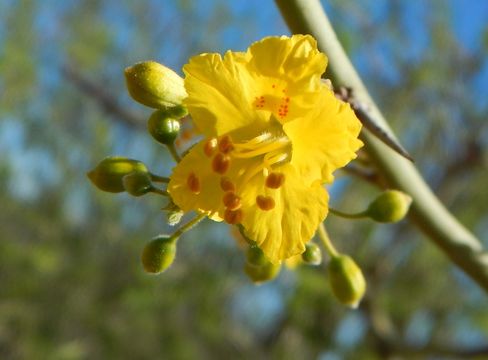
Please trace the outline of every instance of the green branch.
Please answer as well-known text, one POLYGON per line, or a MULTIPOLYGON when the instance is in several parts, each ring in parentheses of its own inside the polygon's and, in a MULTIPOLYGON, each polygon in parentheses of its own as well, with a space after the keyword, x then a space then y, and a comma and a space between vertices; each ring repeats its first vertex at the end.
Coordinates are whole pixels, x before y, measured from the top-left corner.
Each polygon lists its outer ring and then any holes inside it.
MULTIPOLYGON (((429 238, 456 264, 475 281, 488 292, 488 253, 484 251, 480 241, 453 217, 432 192, 413 164, 390 149, 365 128, 361 134, 366 150, 385 179, 390 187, 401 190, 409 194, 413 199, 410 213, 410 217, 429 238)), ((293 33, 311 34, 317 39, 319 48, 328 55, 331 74, 337 85, 341 85, 353 88, 356 99, 368 105, 368 114, 375 122, 379 126, 391 136, 395 138, 393 133, 370 96, 343 49, 321 5, 319 0, 275 0, 285 20, 293 33)))

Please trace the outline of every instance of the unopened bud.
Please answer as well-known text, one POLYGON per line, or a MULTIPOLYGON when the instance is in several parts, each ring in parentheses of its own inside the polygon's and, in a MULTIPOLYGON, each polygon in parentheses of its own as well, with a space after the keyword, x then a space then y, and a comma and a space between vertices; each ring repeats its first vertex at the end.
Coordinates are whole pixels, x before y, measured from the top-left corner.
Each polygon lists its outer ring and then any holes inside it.
POLYGON ((356 264, 352 258, 346 255, 341 254, 335 257, 332 257, 327 267, 328 271, 330 285, 335 296, 341 303, 356 309, 366 290, 366 282, 360 268, 356 264))
POLYGON ((125 176, 124 176, 122 180, 124 188, 130 195, 138 197, 143 195, 149 192, 153 187, 150 176, 147 172, 135 171, 125 176))
POLYGON ((176 73, 163 65, 153 61, 144 61, 136 64, 125 69, 126 84, 129 92, 133 99, 142 104, 152 108, 163 109, 181 106, 183 99, 188 96, 184 87, 184 80, 176 73))
POLYGON ((135 171, 142 173, 148 173, 148 170, 142 162, 122 157, 107 157, 100 162, 94 169, 87 173, 88 177, 95 186, 101 190, 114 193, 124 192, 125 190, 122 179, 125 176, 135 171))
POLYGON ((256 266, 249 264, 247 261, 244 268, 245 272, 252 281, 256 284, 260 284, 264 282, 269 281, 275 278, 279 273, 281 268, 281 264, 273 264, 269 262, 261 266, 256 266))
POLYGON ((155 140, 162 144, 167 145, 171 145, 176 139, 178 135, 180 129, 180 125, 179 121, 173 118, 169 115, 167 111, 158 110, 153 113, 149 119, 147 124, 147 128, 149 132, 155 140))
POLYGON ((311 242, 306 244, 306 247, 305 252, 302 253, 302 259, 306 264, 313 265, 317 265, 321 264, 322 260, 322 254, 320 248, 317 244, 311 242))
POLYGON ((144 269, 147 273, 158 274, 165 270, 173 263, 176 252, 176 241, 166 236, 159 236, 154 239, 144 247, 141 258, 144 269))
POLYGON ((412 199, 409 195, 397 190, 387 190, 377 197, 369 206, 365 213, 365 215, 378 222, 388 223, 391 222, 396 222, 402 220, 408 212, 412 199))
POLYGON ((252 245, 249 245, 246 251, 246 260, 249 265, 258 266, 262 266, 266 265, 269 261, 266 257, 261 249, 255 244, 250 244, 252 245))

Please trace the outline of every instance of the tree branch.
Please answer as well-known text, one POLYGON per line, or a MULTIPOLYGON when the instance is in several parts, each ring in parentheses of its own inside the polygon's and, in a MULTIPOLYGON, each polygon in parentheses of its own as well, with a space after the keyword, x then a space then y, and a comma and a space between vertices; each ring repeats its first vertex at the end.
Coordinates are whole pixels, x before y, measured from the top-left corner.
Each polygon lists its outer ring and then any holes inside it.
POLYGON ((144 127, 145 123, 142 119, 121 106, 117 99, 112 96, 106 91, 102 87, 101 85, 89 79, 72 67, 67 64, 60 69, 64 77, 72 83, 83 93, 89 97, 94 98, 103 110, 118 120, 119 120, 132 127, 139 128, 139 129, 144 127))
MULTIPOLYGON (((365 144, 365 148, 375 165, 387 181, 389 186, 407 192, 413 199, 410 217, 418 226, 447 256, 484 289, 488 292, 488 255, 484 250, 479 240, 454 218, 440 202, 425 182, 413 164, 394 152, 373 135, 369 130, 363 128, 362 137, 365 144)), ((355 97, 362 103, 367 105, 367 111, 371 119, 391 137, 396 138, 369 94, 344 51, 321 5, 319 0, 275 0, 284 18, 293 33, 312 34, 317 39, 320 49, 327 54, 333 77, 337 84, 354 89, 355 97)))

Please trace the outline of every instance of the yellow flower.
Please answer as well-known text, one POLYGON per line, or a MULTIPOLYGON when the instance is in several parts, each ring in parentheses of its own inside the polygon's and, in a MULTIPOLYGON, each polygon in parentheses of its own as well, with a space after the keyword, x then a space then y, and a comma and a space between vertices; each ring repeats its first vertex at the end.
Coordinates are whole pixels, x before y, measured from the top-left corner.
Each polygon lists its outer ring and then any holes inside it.
POLYGON ((328 195, 322 184, 333 181, 332 172, 352 160, 362 144, 357 138, 361 125, 348 105, 336 99, 333 93, 320 79, 326 67, 327 57, 318 51, 315 40, 310 36, 297 35, 290 37, 269 37, 251 45, 247 52, 227 52, 223 58, 219 54, 209 53, 193 57, 184 67, 185 85, 188 95, 184 103, 188 108, 196 127, 205 138, 193 147, 174 170, 168 188, 174 202, 185 211, 194 210, 205 213, 214 220, 223 220, 230 224, 241 224, 246 235, 257 243, 271 262, 276 263, 303 252, 306 244, 313 236, 319 224, 326 217, 328 209, 328 195))

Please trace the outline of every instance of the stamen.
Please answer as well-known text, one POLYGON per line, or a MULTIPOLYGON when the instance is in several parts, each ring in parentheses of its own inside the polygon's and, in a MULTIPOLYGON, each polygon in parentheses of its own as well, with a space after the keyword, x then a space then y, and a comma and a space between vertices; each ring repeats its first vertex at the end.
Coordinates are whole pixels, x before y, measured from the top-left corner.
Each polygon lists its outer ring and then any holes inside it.
POLYGON ((227 177, 222 177, 220 181, 220 186, 222 190, 226 192, 231 191, 235 191, 235 186, 233 182, 227 177))
POLYGON ((240 208, 241 206, 241 198, 233 192, 229 191, 230 192, 225 193, 222 199, 223 202, 225 207, 230 210, 236 210, 240 208))
POLYGON ((242 181, 240 183, 246 185, 244 184, 248 184, 251 179, 257 174, 262 171, 265 167, 266 166, 262 163, 257 163, 256 165, 248 169, 247 170, 245 174, 247 174, 246 175, 242 181))
POLYGON ((209 157, 211 157, 214 153, 216 149, 218 144, 218 140, 215 138, 210 138, 205 144, 203 149, 205 154, 209 157))
POLYGON ((286 137, 282 137, 267 143, 263 144, 263 146, 258 147, 254 147, 254 150, 249 151, 234 152, 233 156, 237 158, 250 158, 269 153, 270 152, 289 146, 290 140, 286 137))
POLYGON ((268 196, 266 196, 260 195, 256 197, 256 203, 261 210, 267 211, 272 210, 275 206, 275 202, 273 198, 268 196))
POLYGON ((224 135, 220 140, 218 145, 219 149, 222 153, 226 154, 230 152, 234 149, 234 146, 232 142, 231 137, 228 135, 224 135))
POLYGON ((234 211, 232 210, 226 209, 225 213, 224 214, 224 219, 228 224, 232 224, 233 225, 238 224, 241 222, 243 217, 243 213, 241 209, 235 210, 234 211))
POLYGON ((273 189, 277 189, 281 187, 283 184, 285 180, 285 175, 282 173, 275 172, 271 172, 267 177, 265 183, 266 187, 273 189))
POLYGON ((278 165, 284 162, 289 158, 289 154, 285 152, 280 153, 272 152, 274 153, 270 153, 266 154, 263 160, 265 164, 266 167, 271 168, 272 165, 278 165))
POLYGON ((230 156, 222 153, 218 153, 214 158, 212 162, 212 167, 213 171, 222 174, 226 173, 230 166, 230 156))
POLYGON ((199 179, 193 172, 189 174, 187 180, 187 185, 191 192, 192 192, 195 194, 199 194, 201 189, 199 179))
POLYGON ((257 145, 272 138, 272 134, 268 132, 266 132, 244 143, 234 143, 234 147, 238 149, 253 149, 257 145))

